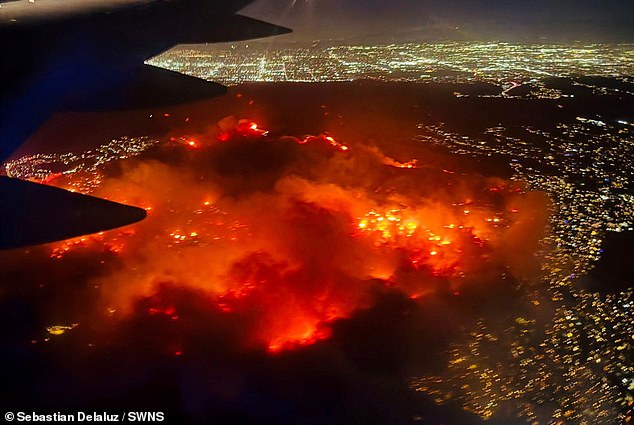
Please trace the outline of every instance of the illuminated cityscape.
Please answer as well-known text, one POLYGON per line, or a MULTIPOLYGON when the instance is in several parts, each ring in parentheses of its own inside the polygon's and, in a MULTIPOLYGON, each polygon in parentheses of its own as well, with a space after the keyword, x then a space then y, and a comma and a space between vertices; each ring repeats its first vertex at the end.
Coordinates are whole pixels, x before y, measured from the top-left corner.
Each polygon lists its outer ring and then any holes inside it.
MULTIPOLYGON (((190 48, 178 47, 152 59, 147 63, 197 77, 230 85, 251 82, 329 82, 363 80, 422 82, 486 82, 504 85, 504 90, 514 88, 514 83, 538 82, 545 78, 561 77, 598 76, 630 81, 634 72, 634 45, 626 44, 524 45, 504 43, 450 42, 443 43, 368 45, 330 45, 326 42, 314 44, 271 44, 254 42, 247 44, 190 48)), ((534 89, 536 97, 557 97, 559 93, 540 84, 534 89)), ((605 87, 589 82, 579 81, 575 84, 590 86, 602 93, 618 93, 619 89, 605 87)))
POLYGON ((634 333, 631 289, 617 294, 600 294, 581 289, 579 282, 601 257, 603 242, 610 232, 633 231, 634 199, 631 194, 633 149, 632 126, 625 122, 606 123, 578 117, 576 122, 559 124, 554 133, 525 127, 526 137, 508 137, 504 128, 488 129, 477 139, 449 132, 438 126, 421 126, 420 142, 440 145, 459 155, 478 156, 499 156, 508 160, 515 173, 513 178, 530 183, 530 188, 546 191, 554 203, 550 220, 550 231, 543 242, 546 246, 542 268, 544 287, 532 288, 530 297, 538 310, 545 303, 556 310, 551 323, 538 323, 538 313, 532 318, 518 317, 503 330, 499 324, 477 323, 467 343, 456 347, 451 353, 447 376, 422 378, 413 381, 413 388, 433 396, 442 403, 456 396, 466 408, 487 419, 508 400, 524 400, 513 407, 518 416, 528 417, 533 423, 582 424, 607 423, 629 423, 633 404, 634 374, 631 361, 634 333))
MULTIPOLYGON (((516 224, 533 217, 520 216, 509 200, 538 192, 548 196, 546 231, 531 256, 539 260, 539 273, 518 278, 513 283, 520 306, 509 317, 497 318, 491 312, 461 326, 462 334, 452 340, 442 368, 413 374, 408 387, 440 406, 459 407, 495 424, 516 423, 565 425, 630 424, 634 402, 634 304, 632 288, 596 290, 587 288, 584 282, 604 256, 607 239, 634 231, 634 118, 631 111, 582 113, 597 98, 607 98, 606 104, 634 97, 634 44, 517 45, 502 43, 450 42, 446 43, 363 46, 315 44, 244 44, 220 47, 177 48, 151 60, 151 64, 229 85, 240 85, 238 98, 249 98, 249 83, 321 83, 371 80, 379 84, 410 84, 414 87, 448 86, 452 102, 500 102, 505 113, 490 119, 499 124, 467 129, 461 124, 464 103, 452 103, 453 123, 427 116, 413 124, 412 146, 472 162, 494 160, 504 165, 508 174, 503 180, 492 167, 484 170, 506 183, 478 185, 480 199, 459 200, 458 188, 437 210, 407 191, 406 177, 392 184, 392 173, 413 173, 408 181, 415 181, 431 168, 451 184, 482 178, 459 170, 439 169, 422 156, 397 160, 361 143, 336 139, 328 133, 312 136, 277 136, 248 120, 228 119, 236 127, 227 132, 195 138, 185 135, 167 140, 124 136, 85 153, 35 154, 7 162, 3 169, 8 176, 58 184, 83 193, 98 193, 108 178, 103 170, 114 163, 154 158, 141 174, 165 169, 156 166, 153 150, 176 146, 187 159, 206 149, 216 155, 234 138, 247 145, 254 139, 270 148, 276 141, 294 154, 298 145, 318 158, 316 145, 330 147, 334 155, 313 171, 320 178, 306 183, 314 175, 293 169, 290 179, 276 181, 275 189, 249 198, 257 207, 242 205, 238 195, 224 206, 215 205, 220 196, 178 203, 166 198, 143 206, 160 228, 135 247, 160 251, 165 263, 177 268, 181 260, 203 270, 197 249, 220 257, 221 245, 233 254, 242 245, 262 256, 271 240, 284 247, 276 230, 266 229, 241 209, 262 208, 261 216, 289 213, 281 207, 263 208, 257 202, 292 191, 291 199, 332 209, 351 221, 350 236, 367 257, 357 265, 359 275, 403 292, 414 303, 434 292, 402 277, 411 273, 424 273, 447 284, 451 296, 460 298, 462 282, 477 274, 470 255, 492 268, 488 251, 516 224), (409 195, 374 181, 354 184, 360 165, 383 169, 378 175, 409 195), (534 106, 534 124, 515 118, 518 103, 534 106), (546 110, 570 114, 551 117, 546 110), (397 257, 399 266, 385 265, 397 257), (163 223, 161 210, 170 212, 163 223)), ((284 332, 266 334, 269 354, 289 351, 328 340, 330 324, 353 317, 356 308, 339 300, 327 308, 320 304, 310 315, 296 309, 297 326, 284 322, 284 332)), ((281 262, 276 255, 245 265, 244 279, 236 286, 211 285, 221 312, 232 313, 251 297, 274 276, 287 291, 288 257, 281 262)), ((55 245, 47 251, 48 258, 62 263, 76 251, 102 245, 110 255, 126 254, 125 245, 135 240, 134 232, 94 236, 55 245)), ((73 334, 82 324, 71 323, 46 326, 46 337, 73 334)), ((151 306, 149 314, 180 318, 173 307, 151 306)), ((505 280, 512 267, 505 263, 502 272, 493 279, 505 280)), ((125 279, 141 281, 135 268, 125 279)), ((311 226, 333 218, 318 216, 311 226)), ((285 221, 272 221, 288 232, 285 221)), ((328 267, 341 259, 328 256, 328 267)), ((120 309, 110 307, 109 313, 115 316, 120 309)), ((537 215, 539 207, 525 207, 537 215)), ((178 269, 186 277, 193 271, 178 269)))

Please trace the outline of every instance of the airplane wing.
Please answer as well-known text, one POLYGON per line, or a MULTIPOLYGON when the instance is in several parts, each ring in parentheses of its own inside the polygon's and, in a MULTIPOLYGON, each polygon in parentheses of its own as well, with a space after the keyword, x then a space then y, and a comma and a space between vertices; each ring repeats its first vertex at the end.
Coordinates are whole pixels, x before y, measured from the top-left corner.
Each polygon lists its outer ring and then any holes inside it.
MULTIPOLYGON (((146 60, 178 44, 227 42, 289 33, 289 29, 242 16, 235 13, 254 0, 68 0, 0 1, 0 135, 0 161, 6 159, 52 114, 60 110, 97 111, 163 108, 167 106, 192 102, 224 94, 226 89, 221 85, 143 64, 146 60)), ((42 186, 36 187, 4 177, 0 181, 0 220, 3 224, 0 235, 0 249, 52 241, 115 227, 142 219, 139 209, 75 194, 64 198, 57 189, 42 186), (107 220, 101 220, 92 213, 97 206, 112 216, 107 220), (59 215, 76 218, 75 224, 60 224, 59 215)))
POLYGON ((162 108, 177 104, 185 104, 208 99, 225 94, 227 90, 226 86, 150 65, 145 65, 129 73, 126 83, 111 87, 105 86, 95 88, 77 93, 69 93, 63 105, 63 110, 78 112, 123 111, 128 110, 162 108))
POLYGON ((0 249, 5 249, 49 242, 111 229, 137 222, 146 217, 146 210, 124 205, 102 199, 70 192, 57 188, 11 178, 0 176, 0 217, 0 249))

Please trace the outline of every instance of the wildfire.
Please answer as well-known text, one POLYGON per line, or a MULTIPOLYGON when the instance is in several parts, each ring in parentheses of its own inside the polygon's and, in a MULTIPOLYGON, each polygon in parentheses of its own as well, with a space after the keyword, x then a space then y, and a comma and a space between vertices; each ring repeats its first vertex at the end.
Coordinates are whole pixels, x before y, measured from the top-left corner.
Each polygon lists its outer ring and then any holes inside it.
POLYGON ((201 147, 201 143, 197 140, 194 138, 187 136, 181 136, 179 137, 172 137, 171 136, 170 141, 174 143, 180 144, 189 148, 196 149, 201 147))
POLYGON ((287 329, 284 335, 272 338, 268 344, 267 349, 270 353, 278 353, 284 350, 294 349, 299 347, 313 344, 321 340, 329 338, 331 333, 329 328, 324 327, 322 322, 318 320, 308 321, 294 321, 294 325, 291 329, 287 329))
POLYGON ((385 157, 384 161, 383 161, 385 165, 391 166, 396 168, 409 169, 414 169, 418 167, 418 160, 415 159, 410 161, 404 162, 400 162, 388 157, 385 157))
POLYGON ((247 119, 243 119, 236 121, 230 117, 220 123, 220 132, 217 136, 217 140, 221 142, 226 142, 237 136, 241 137, 254 138, 264 137, 268 135, 269 131, 261 128, 259 124, 253 121, 247 119))
POLYGON ((335 139, 331 136, 327 135, 323 135, 322 134, 321 139, 326 141, 328 144, 334 148, 343 152, 350 150, 347 146, 342 144, 335 139))
POLYGON ((407 210, 394 208, 378 212, 374 209, 357 220, 357 227, 359 231, 372 237, 375 245, 384 249, 398 249, 407 252, 410 265, 416 269, 429 268, 435 276, 457 276, 461 271, 460 266, 462 250, 461 245, 478 243, 474 229, 463 224, 449 223, 442 224, 436 223, 430 225, 425 219, 426 211, 407 210))
POLYGON ((51 249, 50 258, 59 260, 69 253, 78 249, 97 246, 100 246, 104 252, 115 254, 120 254, 125 246, 125 240, 134 234, 134 230, 130 229, 123 230, 125 231, 101 232, 96 234, 69 239, 58 243, 53 244, 51 249))
MULTIPOLYGON (((276 137, 251 120, 221 120, 218 133, 210 138, 182 136, 170 140, 185 149, 196 148, 185 167, 136 159, 124 168, 123 176, 99 175, 101 184, 94 194, 116 200, 134 200, 152 212, 145 221, 129 229, 82 237, 50 245, 50 257, 63 262, 72 250, 115 254, 116 263, 102 260, 109 269, 100 280, 110 311, 131 312, 136 300, 152 298, 163 284, 168 283, 201 291, 212 301, 210 307, 225 317, 254 317, 247 337, 274 353, 309 345, 329 337, 331 324, 371 304, 368 287, 378 282, 416 300, 433 288, 436 276, 457 282, 477 266, 481 268, 491 241, 500 240, 512 221, 503 208, 493 208, 491 203, 464 202, 464 198, 432 202, 415 195, 397 195, 398 186, 379 189, 394 167, 409 175, 423 172, 416 159, 404 163, 391 159, 374 148, 354 149, 327 134, 297 138, 292 136, 276 137), (275 174, 247 151, 257 141, 266 142, 266 146, 289 139, 302 146, 299 150, 307 168, 273 176, 276 180, 253 193, 241 173, 232 174, 196 158, 213 155, 215 146, 221 146, 225 155, 244 155, 237 160, 241 167, 263 171, 252 178, 259 183, 275 174), (372 151, 379 168, 373 176, 353 165, 365 151, 372 151), (336 154, 324 155, 319 143, 333 148, 336 154), (215 181, 227 182, 233 193, 215 181), (339 176, 337 167, 348 167, 339 176), (319 159, 311 169, 309 160, 319 159), (244 166, 251 161, 256 167, 244 166)), ((154 304, 146 309, 150 316, 163 315, 175 321, 187 314, 177 305, 154 304)), ((503 196, 506 189, 496 186, 497 190, 476 190, 489 196, 503 196)), ((461 178, 443 171, 439 174, 452 179, 461 178)))

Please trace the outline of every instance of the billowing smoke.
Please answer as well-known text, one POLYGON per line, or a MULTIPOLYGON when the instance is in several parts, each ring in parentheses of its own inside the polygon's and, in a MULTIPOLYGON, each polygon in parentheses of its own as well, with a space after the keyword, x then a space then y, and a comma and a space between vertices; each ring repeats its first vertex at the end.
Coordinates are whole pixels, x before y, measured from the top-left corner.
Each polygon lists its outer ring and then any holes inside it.
MULTIPOLYGON (((178 133, 132 158, 107 162, 95 171, 58 177, 51 182, 61 187, 90 187, 93 195, 147 208, 149 218, 130 227, 3 255, 2 262, 8 278, 21 280, 29 290, 40 287, 46 294, 34 325, 60 323, 67 327, 49 328, 53 335, 67 332, 77 338, 75 355, 88 362, 84 349, 129 359, 118 367, 138 377, 139 369, 128 370, 162 356, 189 359, 208 373, 213 383, 221 372, 203 367, 203 357, 227 359, 223 353, 242 356, 257 353, 273 358, 324 344, 348 320, 370 320, 368 313, 394 295, 425 310, 432 299, 467 297, 471 293, 497 291, 496 285, 530 278, 539 267, 535 254, 546 223, 548 201, 542 194, 530 192, 519 182, 441 168, 428 158, 404 153, 388 156, 378 144, 362 138, 339 138, 339 134, 284 134, 273 129, 263 129, 254 121, 227 117, 195 135, 178 133)), ((240 392, 241 372, 222 371, 223 390, 199 395, 202 400, 232 400, 240 392)), ((424 329, 433 319, 415 322, 424 329)), ((195 402, 188 398, 188 409, 196 410, 195 402)), ((44 343, 34 336, 33 344, 44 343)))
MULTIPOLYGON (((347 144, 328 134, 300 136, 273 135, 254 122, 227 117, 201 135, 175 137, 133 159, 123 160, 102 168, 94 195, 147 208, 149 216, 144 222, 126 229, 64 242, 51 246, 53 260, 62 264, 76 256, 99 258, 101 264, 91 281, 102 289, 96 315, 107 313, 119 319, 134 312, 140 300, 153 298, 163 286, 196 289, 209 300, 209 308, 250 318, 243 341, 249 347, 266 346, 271 352, 308 343, 327 337, 330 324, 372 305, 371 291, 379 287, 391 288, 414 299, 438 292, 458 293, 463 285, 474 285, 508 272, 518 279, 527 278, 535 264, 533 255, 545 223, 545 198, 524 191, 522 184, 435 168, 421 157, 400 162, 383 154, 378 147, 352 141, 347 144)), ((148 311, 178 316, 177 306, 155 305, 148 311)), ((62 187, 93 176, 76 175, 52 181, 62 187)))

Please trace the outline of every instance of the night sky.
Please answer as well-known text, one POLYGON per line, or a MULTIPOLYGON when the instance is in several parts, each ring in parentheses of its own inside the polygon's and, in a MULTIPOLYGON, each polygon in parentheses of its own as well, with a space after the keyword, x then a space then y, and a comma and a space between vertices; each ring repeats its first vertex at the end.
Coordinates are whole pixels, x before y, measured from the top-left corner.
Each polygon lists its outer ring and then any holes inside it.
POLYGON ((534 42, 543 41, 634 41, 634 2, 622 0, 532 0, 528 1, 510 0, 460 0, 454 1, 424 0, 260 0, 243 10, 247 14, 294 28, 294 37, 302 39, 370 36, 423 39, 487 39, 534 42))
MULTIPOLYGON (((634 42, 634 2, 626 0, 458 0, 451 1, 431 0, 257 0, 244 9, 241 13, 292 28, 295 34, 284 38, 288 40, 305 40, 339 38, 369 38, 373 41, 431 41, 452 39, 459 40, 491 40, 515 42, 566 42, 571 41, 634 42)), ((103 8, 112 5, 136 4, 148 2, 153 0, 63 0, 37 0, 33 3, 26 0, 6 1, 0 9, 0 17, 18 8, 27 10, 29 14, 55 13, 62 2, 64 11, 89 8, 103 8)))

